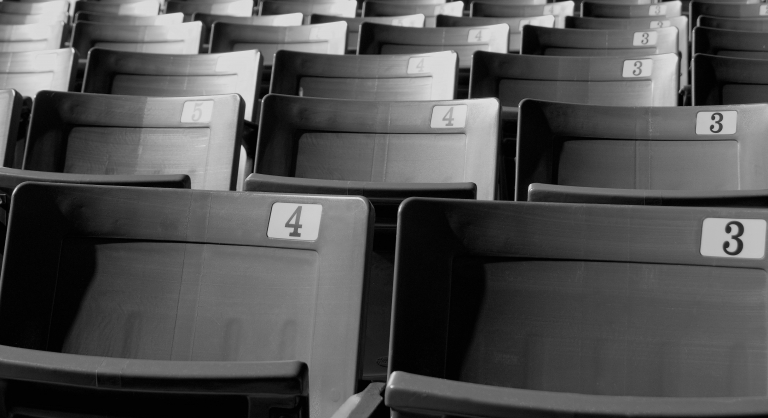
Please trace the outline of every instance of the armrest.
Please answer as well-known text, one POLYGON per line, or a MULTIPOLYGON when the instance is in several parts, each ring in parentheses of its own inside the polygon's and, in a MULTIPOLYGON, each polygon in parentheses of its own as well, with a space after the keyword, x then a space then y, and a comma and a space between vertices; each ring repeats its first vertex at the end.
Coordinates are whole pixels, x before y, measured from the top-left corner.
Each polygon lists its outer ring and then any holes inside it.
POLYGON ((417 375, 404 372, 395 372, 390 375, 385 394, 385 404, 394 410, 422 415, 497 418, 507 418, 513 416, 572 416, 577 415, 600 416, 664 416, 687 417, 714 416, 743 416, 755 414, 765 414, 768 409, 768 397, 685 398, 610 396, 575 394, 508 388, 454 381, 417 375))
POLYGON ((697 191, 693 190, 656 190, 597 188, 534 183, 529 186, 528 200, 539 202, 574 203, 636 205, 671 206, 701 206, 724 207, 768 207, 768 190, 697 191))
POLYGON ((363 391, 348 398, 342 406, 333 414, 331 418, 367 418, 372 416, 376 409, 383 405, 383 394, 385 386, 384 382, 375 382, 369 384, 363 391))
POLYGON ((30 181, 60 183, 129 186, 140 187, 173 188, 190 188, 191 182, 189 176, 185 174, 157 175, 89 175, 26 170, 7 168, 0 168, 0 189, 10 192, 23 182, 30 181))
POLYGON ((306 364, 298 361, 259 362, 253 361, 236 362, 141 360, 100 357, 48 352, 0 345, 0 378, 7 379, 96 388, 151 392, 241 394, 308 395, 308 373, 306 364))

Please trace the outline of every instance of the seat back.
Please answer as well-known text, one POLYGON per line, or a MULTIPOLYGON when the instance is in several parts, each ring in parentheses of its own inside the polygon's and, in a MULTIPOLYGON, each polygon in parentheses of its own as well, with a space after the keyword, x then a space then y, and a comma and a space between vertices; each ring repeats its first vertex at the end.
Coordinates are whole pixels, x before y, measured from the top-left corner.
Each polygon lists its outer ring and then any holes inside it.
POLYGON ((241 17, 250 17, 253 13, 254 4, 253 0, 243 0, 219 3, 210 3, 202 1, 179 1, 169 0, 166 4, 166 12, 171 13, 176 12, 184 14, 184 20, 188 22, 193 21, 193 15, 197 13, 201 13, 217 15, 225 15, 241 17))
POLYGON ((30 170, 84 174, 188 174, 194 189, 235 190, 238 169, 242 124, 245 106, 238 94, 173 98, 72 93, 43 91, 38 94, 33 107, 24 159, 23 168, 30 170))
MULTIPOLYGON (((62 360, 78 358, 77 364, 101 380, 81 378, 71 383, 109 389, 110 364, 131 360, 115 374, 123 378, 139 369, 175 383, 163 386, 161 400, 208 377, 195 374, 173 375, 161 366, 173 362, 228 365, 217 378, 235 388, 233 377, 243 388, 234 393, 260 393, 259 375, 239 374, 238 368, 252 369, 251 361, 300 361, 309 365, 309 409, 319 418, 329 418, 354 391, 359 375, 359 345, 364 286, 373 225, 370 204, 360 197, 330 197, 29 183, 19 187, 15 194, 6 256, 15 258, 6 265, 0 320, 3 345, 47 353, 62 360), (20 300, 37 310, 20 321, 9 320, 23 308, 20 300), (91 358, 103 365, 96 370, 87 370, 91 358), (37 248, 34 264, 27 256, 30 246, 37 248), (34 271, 34 281, 22 279, 34 271)), ((214 383, 193 390, 204 399, 223 392, 214 383)), ((251 406, 245 402, 237 409, 260 417, 257 398, 251 406)), ((116 392, 131 392, 137 381, 126 378, 116 392)), ((55 373, 36 373, 38 379, 57 381, 55 373)))
POLYGON ((327 15, 314 14, 310 16, 310 24, 328 23, 339 21, 344 21, 348 23, 347 36, 347 53, 356 53, 360 26, 363 22, 369 22, 381 24, 387 24, 395 26, 415 27, 424 28, 425 19, 424 15, 418 14, 403 16, 364 17, 355 17, 351 18, 327 15))
POLYGON ((357 6, 356 1, 316 2, 301 2, 264 0, 259 3, 259 15, 269 15, 295 13, 301 13, 304 17, 304 24, 310 24, 309 19, 312 14, 317 14, 332 15, 352 18, 356 16, 357 6))
POLYGON ((77 62, 77 53, 71 48, 53 50, 25 52, 16 52, 0 53, 0 88, 15 88, 22 96, 34 98, 39 91, 44 90, 69 91, 74 86, 77 62))
POLYGON ((193 22, 161 26, 111 25, 87 22, 77 22, 73 29, 72 46, 82 57, 86 57, 92 47, 128 51, 152 53, 177 54, 196 54, 199 49, 202 24, 198 22, 193 22))
POLYGON ((245 103, 246 120, 258 121, 256 93, 261 81, 261 55, 258 50, 253 50, 216 54, 180 55, 150 54, 93 48, 90 53, 83 83, 83 92, 92 93, 143 96, 171 97, 178 96, 198 96, 237 93, 242 97, 245 103))
POLYGON ((531 98, 564 102, 613 106, 673 106, 677 104, 678 88, 679 58, 674 54, 655 55, 631 58, 613 57, 559 57, 489 53, 480 51, 473 56, 470 90, 470 98, 497 97, 503 106, 517 107, 522 99, 531 98))
POLYGON ((123 15, 146 16, 151 16, 158 15, 160 4, 155 0, 142 0, 144 1, 113 3, 94 1, 76 1, 74 4, 74 13, 83 12, 90 12, 123 15))
POLYGON ((677 29, 672 27, 640 31, 632 30, 600 30, 547 28, 529 25, 524 27, 521 50, 521 54, 542 55, 579 56, 636 56, 673 53, 677 54, 679 46, 677 29))
POLYGON ((200 21, 203 25, 201 38, 204 46, 200 51, 207 53, 209 49, 210 34, 212 25, 216 22, 221 22, 262 26, 301 26, 304 16, 300 13, 295 13, 278 15, 256 16, 241 17, 239 16, 230 16, 201 13, 195 13, 192 19, 195 21, 200 21))
POLYGON ((494 99, 455 101, 428 101, 398 102, 343 100, 271 95, 264 97, 254 173, 306 179, 333 180, 348 187, 350 183, 387 183, 390 190, 409 190, 408 183, 453 183, 472 182, 477 185, 477 198, 487 200, 495 198, 496 192, 499 103, 494 99))
POLYGON ((696 54, 692 62, 692 74, 694 74, 694 82, 692 86, 693 104, 698 106, 709 105, 716 105, 762 103, 768 102, 768 61, 755 59, 696 54))
POLYGON ((391 378, 387 390, 387 405, 408 415, 496 417, 529 415, 540 416, 747 416, 768 410, 766 399, 766 287, 765 232, 768 212, 756 209, 654 207, 410 199, 400 209, 389 373, 408 374, 410 379, 391 378), (398 393, 400 383, 405 383, 408 391, 398 393), (754 241, 739 238, 754 232, 754 241))
POLYGON ((39 24, 52 24, 60 22, 65 23, 70 19, 66 13, 67 12, 48 14, 35 14, 33 15, 21 14, 1 13, 0 11, 0 25, 16 25, 39 24))
POLYGON ((48 50, 59 49, 62 44, 62 36, 64 27, 64 23, 59 21, 49 24, 0 25, 0 52, 18 52, 48 50))
POLYGON ((270 93, 299 96, 344 99, 384 101, 427 100, 451 100, 455 98, 458 68, 458 55, 451 51, 414 55, 337 55, 315 54, 283 50, 277 52, 273 69, 273 75, 270 93))
POLYGON ((423 14, 425 17, 425 27, 435 27, 436 19, 438 15, 463 16, 464 3, 460 1, 454 1, 442 4, 422 4, 407 2, 395 2, 366 0, 363 5, 362 13, 362 17, 390 16, 398 16, 418 14, 423 14))
POLYGON ((62 13, 66 13, 69 9, 69 5, 68 1, 62 0, 54 0, 56 1, 36 2, 20 2, 12 1, 0 3, 0 13, 10 14, 36 15, 41 14, 53 14, 58 15, 62 13))
POLYGON ((12 89, 0 90, 0 162, 3 167, 13 167, 17 139, 20 119, 22 110, 22 98, 20 94, 12 89))
POLYGON ((768 32, 768 19, 762 18, 728 18, 708 16, 701 15, 699 16, 697 26, 720 29, 743 31, 768 32))
POLYGON ((768 146, 762 136, 768 124, 768 105, 689 107, 610 107, 525 100, 520 105, 518 138, 516 200, 527 200, 528 186, 533 183, 629 189, 676 190, 728 190, 768 188, 768 146))
POLYGON ((97 23, 125 25, 137 25, 141 26, 178 24, 183 23, 184 16, 183 13, 170 13, 158 15, 145 16, 125 15, 119 15, 102 13, 88 12, 78 12, 74 18, 75 23, 82 21, 97 23))
POLYGON ((429 28, 408 28, 377 24, 365 22, 361 25, 358 54, 413 54, 453 50, 459 54, 459 67, 463 69, 469 69, 472 54, 477 51, 500 52, 504 53, 508 52, 509 26, 505 24, 471 27, 429 28))
POLYGON ((682 16, 682 1, 667 1, 650 5, 628 4, 619 4, 610 2, 588 1, 582 2, 581 13, 581 17, 610 18, 620 18, 624 19, 633 18, 644 18, 648 17, 655 18, 669 18, 682 16))
POLYGON ((210 45, 210 53, 238 51, 252 49, 257 49, 263 54, 265 66, 272 66, 275 52, 284 49, 298 51, 342 55, 346 50, 346 22, 335 22, 331 23, 290 27, 276 27, 235 24, 223 22, 217 22, 213 24, 210 45))
POLYGON ((555 27, 561 28, 565 27, 565 20, 566 16, 573 16, 574 12, 574 1, 562 1, 548 4, 522 5, 503 3, 488 3, 475 1, 471 3, 470 16, 475 17, 529 17, 549 15, 554 15, 556 19, 555 27))
POLYGON ((715 2, 706 2, 699 0, 690 2, 690 13, 691 31, 697 26, 699 16, 705 16, 735 18, 741 18, 760 17, 768 15, 768 9, 765 4, 755 1, 747 1, 731 2, 727 1, 715 2))
POLYGON ((734 57, 758 59, 768 59, 768 51, 766 51, 766 45, 768 45, 768 33, 748 31, 741 31, 700 27, 696 27, 693 32, 692 43, 692 55, 704 54, 734 57))
POLYGON ((567 17, 564 25, 568 28, 585 29, 597 29, 610 30, 615 29, 632 30, 655 29, 667 27, 674 27, 678 29, 678 46, 681 57, 681 63, 680 86, 684 86, 689 85, 689 72, 687 66, 690 61, 688 52, 689 48, 688 17, 684 16, 675 17, 611 18, 567 17))
POLYGON ((520 17, 459 17, 439 15, 436 20, 436 27, 463 27, 486 26, 497 24, 507 24, 510 28, 508 44, 508 48, 509 52, 517 53, 520 49, 522 34, 522 28, 527 25, 533 25, 554 28, 556 19, 554 15, 546 15, 522 18, 520 17))

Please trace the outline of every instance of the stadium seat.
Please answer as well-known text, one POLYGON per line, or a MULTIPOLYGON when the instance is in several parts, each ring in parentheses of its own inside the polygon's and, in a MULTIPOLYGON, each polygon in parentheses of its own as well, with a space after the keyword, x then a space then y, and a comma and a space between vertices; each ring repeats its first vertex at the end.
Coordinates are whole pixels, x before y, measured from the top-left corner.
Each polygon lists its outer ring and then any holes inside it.
POLYGON ((179 12, 184 14, 185 21, 193 21, 193 15, 197 13, 202 13, 216 15, 225 15, 241 17, 249 17, 253 15, 254 0, 239 0, 230 2, 218 3, 212 3, 201 1, 179 1, 169 0, 166 4, 166 11, 169 13, 179 12))
POLYGON ((343 21, 347 22, 348 26, 347 33, 347 54, 356 54, 357 48, 360 25, 364 22, 368 22, 382 24, 387 24, 397 26, 424 28, 425 19, 424 15, 418 14, 403 16, 365 17, 357 17, 351 18, 327 15, 314 14, 310 16, 310 24, 331 23, 329 22, 343 21))
POLYGON ((768 32, 768 19, 764 18, 727 18, 708 16, 699 16, 698 22, 697 26, 720 29, 743 31, 768 32))
POLYGON ((49 24, 0 25, 0 52, 20 52, 59 49, 62 45, 62 36, 64 28, 64 22, 56 22, 49 24))
POLYGON ((413 55, 336 55, 318 54, 281 50, 276 53, 270 93, 296 96, 364 100, 387 101, 432 100, 453 100, 455 96, 458 67, 458 55, 452 51, 413 55))
MULTIPOLYGON (((483 6, 497 5, 502 6, 520 6, 541 5, 545 5, 549 2, 545 0, 476 0, 470 2, 478 5, 474 7, 482 5, 483 6)), ((470 9, 472 9, 472 5, 470 3, 470 9)))
POLYGON ((296 13, 277 15, 255 16, 244 17, 234 16, 228 16, 200 13, 196 13, 192 16, 194 21, 200 21, 203 25, 201 38, 203 43, 200 52, 206 54, 209 50, 209 45, 211 29, 212 25, 216 22, 222 22, 238 24, 264 26, 301 26, 304 16, 300 13, 296 13))
POLYGON ((178 24, 183 23, 184 16, 183 13, 170 13, 158 15, 145 16, 125 15, 119 15, 102 13, 86 12, 78 12, 74 17, 74 22, 86 21, 87 22, 109 24, 146 26, 155 25, 161 25, 178 24))
POLYGON ((764 208, 768 207, 768 190, 718 190, 714 191, 698 190, 657 190, 597 188, 534 183, 529 186, 528 195, 528 201, 539 202, 607 204, 619 205, 678 206, 729 207, 751 207, 764 208))
POLYGON ((158 15, 160 4, 155 0, 147 0, 132 2, 124 2, 116 3, 97 1, 81 1, 74 2, 74 14, 81 12, 88 12, 112 14, 123 15, 146 16, 158 15))
POLYGON ((583 105, 526 100, 520 104, 518 138, 516 200, 525 202, 531 183, 624 189, 679 190, 740 190, 768 189, 768 177, 764 175, 764 167, 768 166, 768 144, 764 139, 764 133, 768 127, 768 104, 731 106, 683 107, 627 107, 583 105))
POLYGON ((69 20, 68 14, 65 12, 62 13, 46 14, 22 14, 0 13, 0 25, 16 25, 39 24, 51 24, 60 22, 65 23, 69 20))
POLYGON ((566 17, 565 24, 565 28, 617 30, 615 29, 630 30, 657 29, 667 27, 676 27, 678 30, 678 42, 681 59, 681 63, 680 86, 682 87, 690 84, 688 70, 690 60, 689 53, 688 20, 686 16, 658 18, 657 17, 613 18, 577 17, 566 17))
POLYGON ((90 49, 94 47, 127 51, 172 54, 196 54, 199 49, 202 24, 198 22, 193 22, 170 25, 155 26, 119 25, 111 25, 87 22, 78 22, 73 27, 72 46, 78 53, 81 59, 87 57, 90 49))
POLYGON ((459 17, 463 15, 464 3, 460 1, 454 1, 442 4, 422 4, 406 2, 400 2, 378 1, 366 0, 363 5, 362 13, 362 17, 390 16, 399 16, 417 14, 423 14, 425 17, 425 27, 435 27, 436 17, 440 15, 458 16, 459 17))
POLYGON ((13 167, 16 149, 16 146, 19 129, 19 124, 22 111, 22 98, 20 94, 12 89, 0 90, 0 164, 4 167, 13 167))
POLYGON ((82 174, 186 174, 190 176, 192 189, 235 190, 237 178, 242 126, 245 104, 237 94, 169 98, 41 91, 34 102, 22 169, 30 170, 82 174))
POLYGON ((77 62, 77 53, 71 48, 41 51, 0 53, 0 88, 12 88, 18 91, 24 97, 34 98, 39 91, 44 90, 69 91, 74 85, 77 62))
POLYGON ((597 56, 640 56, 657 54, 678 53, 679 46, 677 29, 672 27, 644 31, 626 30, 601 30, 545 28, 531 25, 523 27, 521 54, 540 55, 597 56))
POLYGON ((49 15, 54 15, 58 16, 62 13, 67 13, 70 4, 64 0, 53 0, 55 1, 34 2, 10 1, 0 2, 0 13, 7 14, 34 15, 38 15, 42 14, 49 15))
POLYGON ((294 97, 271 94, 264 98, 255 172, 246 181, 245 189, 254 191, 319 194, 363 195, 372 201, 376 214, 376 228, 367 319, 364 358, 364 375, 366 379, 385 380, 391 306, 393 257, 397 211, 401 200, 411 196, 430 196, 463 198, 494 199, 497 189, 498 101, 494 99, 462 101, 437 101, 396 102, 337 100, 294 97))
POLYGON ((289 417, 329 418, 354 393, 359 373, 359 344, 365 280, 373 225, 369 202, 359 197, 327 197, 140 188, 28 183, 17 187, 10 213, 0 315, 0 378, 4 387, 1 400, 11 414, 31 416, 121 416, 130 415, 267 417, 273 414, 289 417))
POLYGON ((733 30, 698 27, 693 30, 692 45, 692 54, 706 54, 745 58, 764 59, 768 59, 768 33, 749 31, 737 31, 733 30))
POLYGON ((764 209, 688 208, 470 201, 414 198, 405 202, 400 209, 388 381, 385 398, 395 417, 455 416, 493 418, 517 416, 555 417, 564 416, 742 417, 768 414, 766 391, 766 286, 765 235, 768 213, 764 209))
POLYGON ((691 2, 690 14, 691 30, 696 27, 700 16, 722 17, 731 18, 756 18, 768 15, 768 9, 765 4, 755 1, 740 1, 736 2, 730 1, 722 1, 714 2, 697 0, 691 2))
POLYGON ((564 28, 566 16, 573 16, 574 12, 574 1, 562 1, 548 4, 526 5, 509 4, 505 3, 498 4, 473 1, 471 4, 470 16, 475 17, 527 17, 549 15, 554 15, 556 19, 555 27, 564 28))
POLYGON ((583 1, 581 11, 581 17, 608 18, 619 18, 623 19, 634 18, 660 18, 664 17, 669 18, 682 16, 682 1, 667 1, 648 5, 628 4, 594 1, 583 1))
MULTIPOLYGON (((259 116, 258 90, 261 86, 262 58, 258 50, 253 50, 216 54, 182 55, 149 54, 108 50, 95 48, 90 51, 82 92, 89 93, 166 97, 193 96, 236 93, 243 98, 245 105, 245 117, 247 121, 258 122, 259 116)), ((253 166, 257 128, 253 123, 243 128, 243 147, 237 185, 239 190, 248 174, 253 173, 253 166)))
POLYGON ((693 92, 693 104, 698 106, 761 103, 768 102, 768 64, 766 60, 697 54, 694 58, 692 64, 692 71, 694 75, 693 92))
POLYGON ((319 3, 298 1, 282 1, 262 0, 259 4, 259 15, 269 15, 295 13, 301 13, 304 17, 304 24, 309 24, 309 19, 312 14, 316 14, 333 15, 352 18, 356 16, 357 8, 357 1, 317 2, 319 3))
POLYGON ((264 57, 264 64, 268 70, 272 66, 274 55, 278 50, 284 49, 300 51, 341 55, 345 53, 346 47, 346 34, 347 24, 343 22, 287 27, 277 27, 234 24, 223 22, 217 22, 213 24, 210 46, 210 53, 227 52, 251 49, 259 49, 264 57))
POLYGON ((520 49, 522 34, 522 28, 527 25, 532 25, 553 28, 555 25, 556 17, 553 15, 546 15, 531 17, 459 17, 443 15, 438 15, 436 21, 436 27, 467 27, 488 26, 496 24, 506 24, 510 27, 508 45, 509 52, 518 53, 520 49))

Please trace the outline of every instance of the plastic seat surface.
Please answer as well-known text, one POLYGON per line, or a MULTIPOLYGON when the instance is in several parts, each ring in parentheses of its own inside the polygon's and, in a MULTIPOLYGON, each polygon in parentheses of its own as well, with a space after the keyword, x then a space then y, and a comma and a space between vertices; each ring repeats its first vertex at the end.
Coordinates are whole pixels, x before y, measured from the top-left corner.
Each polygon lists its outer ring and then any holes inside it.
POLYGON ((4 89, 0 91, 0 164, 4 167, 11 167, 13 166, 16 147, 16 143, 22 109, 22 96, 16 91, 12 89, 4 89))
POLYGON ((152 25, 159 25, 178 24, 183 23, 184 16, 183 13, 170 13, 158 15, 145 16, 125 15, 120 15, 91 12, 78 12, 75 16, 74 22, 84 21, 96 23, 145 26, 152 25))
POLYGON ((66 1, 60 1, 37 2, 17 2, 15 1, 1 2, 0 7, 0 13, 13 14, 35 15, 38 14, 55 14, 66 13, 69 8, 69 3, 66 1))
POLYGON ((396 416, 454 416, 499 418, 513 416, 654 416, 658 417, 751 416, 768 412, 766 393, 766 294, 765 227, 768 216, 766 209, 692 208, 470 201, 414 198, 405 202, 400 210, 391 344, 386 402, 396 416), (737 228, 756 235, 753 241, 740 240, 737 228))
POLYGON ((695 28, 700 16, 724 17, 733 18, 755 18, 768 15, 768 9, 758 1, 740 1, 736 2, 730 1, 723 1, 713 2, 696 0, 691 2, 689 15, 691 24, 691 31, 695 28))
POLYGON ((216 3, 210 3, 202 1, 179 1, 169 0, 166 4, 166 12, 170 13, 179 12, 184 14, 185 21, 193 21, 193 15, 197 13, 201 13, 219 15, 227 15, 241 17, 250 17, 253 13, 254 4, 253 0, 244 0, 216 3))
POLYGON ((338 22, 290 27, 276 27, 235 24, 223 22, 215 22, 212 28, 210 47, 210 53, 238 51, 252 49, 258 49, 264 58, 264 65, 271 67, 276 52, 283 49, 306 52, 342 55, 346 50, 346 38, 347 26, 346 22, 338 22))
POLYGON ((28 183, 17 188, 12 205, 6 260, 0 326, 3 332, 0 360, 0 377, 12 395, 4 399, 9 408, 77 412, 79 416, 139 414, 142 409, 168 415, 267 416, 268 407, 285 408, 282 413, 306 416, 310 409, 317 417, 328 418, 356 390, 360 326, 367 257, 373 227, 369 203, 358 197, 330 197, 28 183), (9 319, 30 308, 36 309, 21 322, 9 319), (299 212, 295 236, 289 225, 292 213, 299 212), (38 389, 34 396, 28 396, 30 387, 38 389), (34 273, 35 281, 22 279, 34 273))
POLYGON ((64 28, 64 22, 56 22, 49 24, 0 25, 0 52, 18 52, 48 50, 59 49, 62 43, 62 36, 64 28))
POLYGON ((519 52, 522 38, 522 28, 527 25, 539 26, 552 28, 555 27, 556 17, 552 15, 525 17, 458 17, 441 15, 436 18, 436 27, 455 27, 478 26, 487 26, 497 24, 507 24, 510 28, 508 44, 509 52, 515 53, 519 52))
POLYGON ((675 53, 632 58, 612 57, 563 57, 505 54, 478 52, 473 56, 472 71, 470 82, 470 98, 497 97, 503 106, 517 107, 521 100, 528 98, 564 102, 613 106, 675 106, 677 102, 677 79, 679 59, 675 53), (650 64, 652 71, 646 71, 644 75, 634 76, 636 61, 641 63, 640 69, 650 64), (623 68, 632 69, 628 73, 623 68))
POLYGON ((679 46, 677 29, 673 27, 650 29, 645 31, 627 30, 599 30, 547 28, 529 25, 524 27, 521 50, 521 54, 542 55, 577 56, 635 56, 673 53, 677 54, 679 46), (651 41, 653 37, 652 33, 656 34, 655 44, 651 41), (647 40, 643 32, 648 34, 647 40))
POLYGON ((610 30, 614 29, 635 30, 652 29, 666 27, 676 27, 678 30, 678 43, 681 56, 681 64, 680 86, 690 85, 687 65, 690 61, 689 56, 689 44, 688 21, 686 16, 675 17, 615 18, 568 17, 565 21, 565 28, 588 29, 605 29, 610 30))
POLYGON ((547 4, 525 5, 521 5, 502 3, 475 2, 471 2, 470 17, 525 17, 549 15, 554 15, 556 19, 555 27, 561 28, 565 27, 565 20, 566 16, 573 16, 575 3, 572 1, 563 1, 547 4))
POLYGON ((68 91, 73 87, 77 63, 77 53, 71 48, 39 51, 0 53, 0 88, 12 88, 18 91, 22 96, 34 98, 39 91, 46 90, 68 91))
POLYGON ((693 105, 712 105, 762 103, 768 102, 768 61, 755 59, 696 54, 692 62, 692 71, 696 83, 692 84, 693 105))
POLYGON ((765 47, 768 46, 768 33, 749 31, 742 31, 698 27, 693 30, 691 53, 694 57, 697 54, 704 54, 744 58, 763 59, 768 59, 768 52, 765 47))
POLYGON ((33 14, 35 15, 20 14, 4 13, 0 12, 0 25, 16 25, 39 24, 52 24, 60 22, 64 23, 69 20, 67 12, 50 14, 33 14))
POLYGON ((365 22, 361 25, 358 54, 411 54, 453 50, 459 54, 459 69, 470 69, 471 55, 477 51, 500 52, 504 53, 508 52, 509 26, 505 24, 471 27, 429 28, 408 28, 377 24, 365 22))
POLYGON ((539 202, 610 204, 662 206, 693 206, 716 207, 745 207, 768 208, 768 190, 740 190, 718 191, 683 190, 654 190, 599 188, 555 185, 534 183, 529 186, 528 201, 539 202))
POLYGON ((366 0, 363 5, 362 14, 363 17, 385 16, 397 16, 417 14, 423 14, 425 17, 425 27, 435 27, 436 17, 439 15, 446 15, 459 17, 463 15, 464 7, 464 3, 460 1, 455 1, 434 5, 428 5, 406 2, 394 2, 366 0))
POLYGON ((243 17, 237 16, 229 16, 201 13, 195 13, 192 19, 195 21, 200 21, 203 25, 201 38, 204 44, 201 48, 201 53, 207 53, 209 49, 210 34, 212 25, 216 22, 222 22, 240 24, 246 24, 262 26, 301 26, 304 16, 300 13, 295 13, 276 15, 254 16, 243 17))
POLYGON ((414 55, 337 55, 315 54, 283 50, 276 54, 270 93, 308 97, 384 101, 428 100, 453 100, 455 95, 458 67, 458 55, 451 51, 414 55))
POLYGON ((525 202, 530 184, 537 183, 589 187, 628 189, 720 191, 725 190, 755 190, 768 188, 768 152, 763 134, 767 123, 768 105, 701 106, 687 107, 610 107, 525 100, 520 105, 517 147, 516 200, 525 202))
POLYGON ((768 32, 768 19, 764 18, 725 18, 709 16, 699 16, 697 26, 720 29, 744 31, 768 32))
POLYGON ((242 123, 245 105, 237 94, 189 97, 151 97, 42 91, 38 94, 33 106, 24 159, 23 168, 29 170, 83 174, 186 174, 190 176, 193 189, 235 190, 238 169, 242 123))
POLYGON ((310 16, 310 24, 328 23, 339 21, 344 21, 348 23, 347 36, 347 53, 356 53, 360 26, 364 22, 369 22, 397 26, 414 27, 423 28, 425 23, 425 17, 421 14, 402 16, 359 17, 350 18, 338 16, 314 14, 310 16))
POLYGON ((78 53, 80 57, 87 57, 89 50, 94 47, 99 48, 138 52, 172 54, 198 54, 202 25, 199 21, 172 25, 152 26, 102 24, 87 22, 78 22, 73 26, 72 46, 78 53))
POLYGON ((609 2, 591 1, 582 2, 581 17, 610 18, 631 18, 652 17, 656 18, 663 17, 669 18, 682 16, 682 1, 665 1, 649 5, 629 4, 618 4, 609 2))
POLYGON ((293 13, 302 13, 304 17, 304 24, 309 24, 309 17, 313 14, 333 15, 352 18, 356 16, 357 8, 357 1, 316 2, 307 2, 301 1, 297 2, 291 1, 274 1, 266 0, 259 3, 259 15, 269 15, 293 13))
POLYGON ((363 367, 365 378, 385 380, 391 306, 394 239, 394 225, 398 206, 403 199, 412 196, 435 196, 488 199, 495 198, 497 190, 497 164, 499 105, 496 99, 401 102, 337 100, 286 96, 269 94, 263 102, 255 171, 246 181, 246 190, 277 192, 363 195, 370 198, 376 210, 376 240, 372 257, 372 281, 370 285, 363 367))
POLYGON ((160 4, 155 0, 142 0, 144 1, 132 2, 111 3, 88 1, 76 1, 74 4, 74 14, 81 12, 87 12, 104 13, 122 15, 149 16, 158 15, 160 4))

